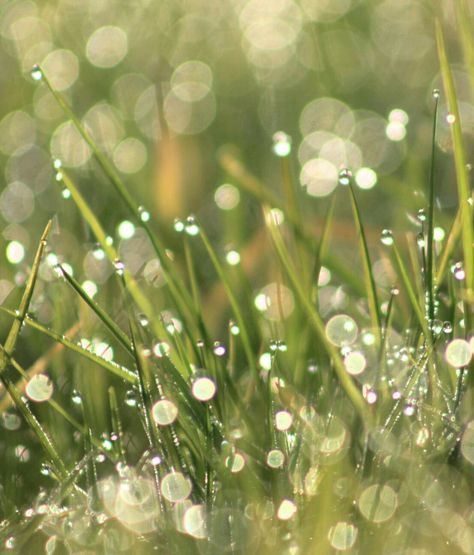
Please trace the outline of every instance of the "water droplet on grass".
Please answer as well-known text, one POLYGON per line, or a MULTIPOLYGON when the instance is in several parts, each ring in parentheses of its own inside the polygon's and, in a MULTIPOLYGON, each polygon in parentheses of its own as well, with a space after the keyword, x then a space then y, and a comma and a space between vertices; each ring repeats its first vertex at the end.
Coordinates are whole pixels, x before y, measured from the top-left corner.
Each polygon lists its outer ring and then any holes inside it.
POLYGON ((351 351, 344 359, 344 364, 346 369, 349 374, 354 375, 359 375, 365 370, 367 363, 365 356, 361 352, 357 351, 351 351))
POLYGON ((352 177, 352 173, 349 169, 345 168, 339 172, 338 180, 340 185, 347 186, 350 184, 352 177))
POLYGON ((332 317, 327 323, 325 329, 327 339, 334 345, 341 347, 351 345, 356 340, 358 333, 358 328, 356 322, 349 316, 345 314, 340 314, 332 317))
POLYGON ((283 131, 278 131, 272 136, 273 142, 273 151, 276 155, 280 157, 284 157, 288 156, 291 152, 291 137, 283 131))
POLYGON ((453 329, 452 325, 449 321, 445 321, 443 324, 443 331, 445 334, 449 334, 452 333, 453 329))
POLYGON ((446 115, 446 122, 450 125, 452 125, 456 120, 456 118, 454 114, 450 113, 446 115))
POLYGON ((174 221, 174 228, 176 232, 180 233, 184 231, 185 227, 185 225, 183 221, 177 218, 174 221))
POLYGON ((207 377, 201 377, 194 381, 192 388, 192 393, 195 398, 201 401, 206 402, 212 399, 216 393, 216 386, 215 382, 211 379, 207 377))
POLYGON ((36 81, 41 81, 43 78, 43 72, 39 65, 35 64, 31 70, 30 74, 33 80, 36 81))
POLYGON ((119 224, 117 228, 117 232, 120 238, 125 240, 128 239, 132 238, 135 233, 136 228, 134 224, 128 220, 124 220, 119 224))
POLYGON ((275 425, 278 431, 287 431, 292 425, 293 421, 293 417, 291 413, 282 409, 281 411, 276 412, 275 417, 275 425))
POLYGON ((236 452, 232 455, 227 457, 225 460, 225 464, 228 469, 233 473, 237 473, 241 471, 245 466, 245 460, 241 453, 236 452))
POLYGON ((37 374, 31 378, 26 386, 25 392, 29 399, 36 402, 45 402, 51 398, 54 390, 53 384, 49 377, 45 374, 37 374))
POLYGON ((172 424, 176 419, 178 415, 178 409, 176 405, 172 402, 166 399, 162 399, 153 405, 152 410, 153 419, 158 425, 162 426, 166 426, 172 424))
POLYGON ((440 96, 440 90, 438 88, 434 88, 432 91, 432 95, 434 99, 438 99, 440 96))
POLYGON ((458 262, 451 267, 451 270, 454 276, 457 280, 461 281, 465 279, 465 271, 462 262, 458 262))
POLYGON ((418 221, 423 222, 427 221, 426 220, 426 212, 424 208, 420 208, 417 213, 417 217, 418 221))
POLYGON ((281 503, 278 509, 277 514, 277 518, 280 520, 288 520, 292 518, 295 514, 297 512, 297 508, 294 502, 290 500, 286 499, 281 502, 281 503))
POLYGON ((331 527, 328 533, 328 539, 332 547, 340 551, 350 550, 357 540, 358 531, 357 527, 348 522, 340 521, 331 527))
POLYGON ((389 520, 394 514, 398 504, 398 497, 395 491, 388 485, 372 485, 364 490, 359 497, 358 502, 359 509, 362 515, 367 519, 377 524, 389 520))
POLYGON ((234 266, 238 265, 240 262, 240 255, 237 251, 233 250, 230 250, 226 255, 226 261, 229 265, 234 266))
POLYGON ((445 352, 445 357, 447 362, 452 366, 458 368, 464 367, 468 365, 472 357, 471 347, 468 341, 459 338, 451 341, 448 345, 445 352))
POLYGON ((82 397, 80 393, 75 388, 72 392, 71 397, 72 402, 77 405, 81 405, 82 403, 82 397))
POLYGON ((175 502, 182 501, 188 498, 192 490, 192 485, 189 479, 185 477, 182 473, 177 472, 173 472, 168 474, 162 479, 160 489, 164 498, 171 502, 175 502))
POLYGON ((384 229, 381 233, 381 241, 383 245, 389 246, 393 245, 394 241, 392 231, 388 229, 384 229))
POLYGON ((226 353, 226 349, 224 345, 217 341, 215 341, 213 347, 213 351, 215 355, 221 357, 225 355, 226 353))
POLYGON ((187 509, 183 517, 183 523, 184 531, 191 536, 198 539, 204 539, 207 537, 206 510, 204 505, 193 505, 187 509))
POLYGON ((113 264, 116 272, 118 276, 123 276, 125 268, 125 265, 122 260, 117 258, 118 259, 115 259, 113 264))
POLYGON ((235 322, 231 321, 229 323, 229 329, 231 334, 235 336, 240 334, 240 329, 238 325, 235 322))
POLYGON ((196 221, 194 216, 189 216, 186 220, 185 226, 185 230, 187 234, 191 236, 195 236, 199 234, 199 226, 196 221))
POLYGON ((283 466, 285 458, 283 453, 281 450, 277 449, 272 449, 267 453, 266 462, 269 467, 275 469, 280 468, 283 466))
POLYGON ((137 406, 137 398, 136 393, 132 388, 125 393, 125 404, 128 406, 133 407, 137 406))
POLYGON ((139 216, 141 221, 144 222, 148 222, 150 219, 150 214, 143 206, 139 206, 138 209, 139 216))
POLYGON ((168 355, 170 351, 170 347, 168 343, 161 341, 162 342, 157 342, 153 347, 153 352, 156 357, 161 358, 168 355))

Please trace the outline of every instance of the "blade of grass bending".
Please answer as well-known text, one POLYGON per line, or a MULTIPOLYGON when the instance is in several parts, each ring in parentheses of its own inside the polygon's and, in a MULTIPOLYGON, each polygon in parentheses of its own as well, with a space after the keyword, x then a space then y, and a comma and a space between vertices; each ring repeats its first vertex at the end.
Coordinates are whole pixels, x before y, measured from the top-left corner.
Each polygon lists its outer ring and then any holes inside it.
POLYGON ((56 265, 64 278, 93 311, 125 349, 131 354, 133 353, 130 338, 126 335, 109 315, 90 297, 76 280, 67 271, 61 264, 56 265))
MULTIPOLYGON (((355 409, 366 426, 370 428, 372 421, 372 416, 365 402, 361 393, 352 380, 347 372, 337 349, 326 338, 323 320, 314 308, 297 276, 296 272, 292 265, 289 255, 276 226, 269 224, 268 227, 278 255, 300 302, 309 320, 310 324, 333 362, 335 371, 341 385, 354 406, 355 409)), ((268 211, 268 208, 263 209, 268 211)))
MULTIPOLYGON (((56 342, 61 344, 66 348, 77 353, 83 357, 97 364, 106 370, 114 374, 132 384, 137 384, 137 377, 135 373, 117 363, 111 362, 82 347, 74 342, 36 322, 36 321, 26 317, 24 320, 24 324, 33 328, 48 336, 56 342)), ((0 311, 9 315, 15 318, 15 312, 0 306, 0 311)))
POLYGON ((40 71, 43 80, 63 111, 74 125, 92 152, 104 172, 109 179, 118 194, 146 232, 159 259, 164 273, 170 277, 166 281, 178 310, 183 320, 190 321, 188 308, 192 307, 191 299, 180 277, 174 270, 173 266, 169 264, 168 259, 165 252, 166 250, 157 237, 151 230, 147 218, 143 218, 143 213, 132 196, 131 196, 123 182, 106 156, 100 151, 92 137, 67 103, 64 97, 60 92, 56 91, 40 66, 36 67, 40 71))
POLYGON ((354 189, 352 183, 349 183, 349 189, 351 197, 354 221, 355 221, 359 236, 361 256, 363 265, 366 291, 372 324, 378 345, 380 345, 381 337, 381 330, 382 324, 376 286, 372 271, 372 265, 370 257, 364 228, 361 217, 360 211, 354 189))
MULTIPOLYGON (((9 332, 3 348, 6 355, 9 356, 13 354, 20 331, 26 316, 31 299, 38 274, 39 267, 46 244, 46 239, 52 225, 52 220, 50 220, 46 226, 41 237, 37 251, 34 260, 31 272, 26 285, 25 291, 22 297, 18 311, 15 315, 15 319, 9 332)), ((0 373, 5 369, 6 360, 0 361, 0 373)))
POLYGON ((447 56, 443 32, 440 21, 436 19, 436 34, 438 54, 449 111, 454 118, 452 125, 452 137, 454 149, 454 159, 459 202, 461 213, 462 240, 464 263, 466 275, 466 284, 469 298, 474 294, 474 251, 473 247, 474 239, 472 208, 469 202, 470 194, 469 180, 466 165, 466 158, 461 126, 460 115, 453 78, 447 56))
MULTIPOLYGON (((112 264, 116 264, 119 259, 118 254, 115 249, 107 240, 107 236, 99 221, 73 182, 66 173, 62 171, 62 178, 64 184, 70 192, 71 196, 82 215, 90 227, 108 258, 112 264)), ((136 281, 125 267, 123 273, 123 277, 127 290, 139 308, 147 317, 151 323, 156 337, 166 337, 167 333, 162 321, 156 314, 148 299, 139 288, 136 281)), ((180 370, 184 371, 178 359, 174 359, 173 362, 180 370)))
POLYGON ((427 316, 430 323, 434 320, 435 311, 434 298, 434 242, 433 238, 434 230, 434 208, 435 196, 434 192, 435 188, 435 167, 436 145, 436 136, 438 113, 439 99, 439 95, 435 95, 435 104, 433 120, 431 158, 429 181, 429 194, 427 226, 426 261, 426 281, 427 303, 427 316))
POLYGON ((254 375, 255 379, 259 382, 259 376, 256 361, 251 344, 246 324, 237 299, 234 294, 229 280, 206 234, 200 225, 200 232, 199 234, 214 267, 223 285, 228 298, 237 323, 240 329, 240 335, 245 354, 251 371, 254 375))
MULTIPOLYGON (((11 379, 4 372, 0 374, 0 380, 8 393, 11 397, 15 405, 24 418, 31 429, 33 431, 51 463, 58 478, 62 481, 67 475, 66 468, 63 463, 54 444, 40 424, 27 404, 11 379)), ((5 350, 3 346, 0 346, 0 350, 5 359, 9 361, 10 356, 5 350)))

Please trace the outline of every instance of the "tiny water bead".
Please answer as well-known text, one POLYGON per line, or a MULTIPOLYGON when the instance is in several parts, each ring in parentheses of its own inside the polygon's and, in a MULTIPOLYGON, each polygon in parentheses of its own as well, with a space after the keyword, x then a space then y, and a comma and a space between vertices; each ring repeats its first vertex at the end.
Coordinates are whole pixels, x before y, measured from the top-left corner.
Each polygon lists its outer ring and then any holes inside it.
POLYGON ((328 540, 333 548, 339 551, 345 551, 351 549, 357 540, 358 530, 356 526, 348 522, 340 521, 331 527, 328 533, 328 540))
POLYGON ((6 248, 6 257, 8 261, 12 264, 18 264, 24 259, 25 253, 25 249, 22 243, 18 241, 14 240, 9 242, 6 248))
POLYGON ((417 213, 417 217, 418 221, 422 222, 422 223, 426 221, 427 217, 426 218, 426 213, 425 209, 421 208, 422 209, 419 209, 417 213))
POLYGON ((177 472, 171 472, 162 479, 160 487, 161 492, 164 498, 171 502, 178 502, 187 499, 191 493, 192 489, 191 481, 181 473, 177 472))
POLYGON ((192 386, 192 393, 194 397, 200 401, 206 402, 212 399, 216 393, 216 386, 215 382, 211 379, 207 377, 202 377, 195 380, 192 386))
POLYGON ((176 405, 172 402, 166 399, 162 399, 154 404, 152 408, 152 415, 154 420, 157 425, 163 426, 167 426, 173 423, 176 419, 178 415, 178 409, 176 405))
POLYGON ((162 341, 155 343, 153 347, 153 353, 156 357, 161 358, 168 355, 170 351, 170 347, 168 343, 163 341, 162 341))
POLYGON ((115 259, 113 264, 116 272, 118 276, 123 276, 125 268, 125 266, 124 262, 120 259, 116 258, 118 259, 115 259))
POLYGON ((94 298, 98 292, 98 287, 96 283, 90 280, 86 280, 81 285, 84 290, 89 297, 94 298))
POLYGON ((368 167, 363 167, 358 169, 355 175, 355 180, 356 184, 360 189, 367 190, 372 189, 377 183, 377 174, 372 168, 368 167))
POLYGON ((284 455, 282 451, 278 449, 272 449, 267 453, 266 462, 269 467, 275 469, 281 468, 283 466, 285 459, 284 455))
POLYGON ((456 116, 454 114, 450 113, 446 115, 446 122, 450 125, 454 124, 456 120, 456 116))
POLYGON ((465 278, 465 271, 462 262, 458 262, 451 267, 451 271, 456 279, 460 281, 464 280, 465 278))
POLYGON ((43 78, 43 72, 39 65, 35 64, 31 70, 30 74, 33 80, 36 81, 41 81, 43 78))
POLYGON ((351 183, 352 176, 352 172, 349 169, 345 168, 339 172, 338 179, 340 185, 347 186, 351 183))
POLYGON ((445 356, 447 363, 456 368, 461 368, 466 366, 470 363, 472 356, 472 351, 469 342, 463 339, 458 338, 451 341, 447 346, 445 352, 445 356))
POLYGON ((232 335, 236 336, 240 334, 240 329, 238 325, 235 322, 231 321, 229 323, 229 330, 232 335))
POLYGON ((439 99, 440 95, 440 90, 438 88, 434 88, 432 91, 432 95, 435 100, 439 99))
POLYGON ((27 384, 25 390, 27 395, 30 400, 37 402, 44 402, 49 400, 52 396, 54 389, 53 384, 49 377, 45 374, 40 373, 32 377, 27 384))
POLYGON ((214 194, 214 200, 217 206, 222 210, 226 210, 226 211, 234 209, 238 205, 240 201, 240 193, 236 186, 226 183, 219 186, 216 190, 214 194))
POLYGON ((370 386, 366 384, 364 384, 363 389, 363 397, 366 399, 367 403, 371 405, 376 403, 378 397, 376 391, 370 386))
POLYGON ((281 503, 278 509, 277 514, 277 518, 280 520, 288 520, 292 518, 295 514, 297 510, 296 504, 291 500, 285 499, 281 503))
POLYGON ((289 135, 282 131, 278 131, 274 133, 272 138, 273 142, 273 152, 279 157, 284 157, 288 156, 291 152, 291 148, 292 140, 289 135))
POLYGON ((358 501, 358 506, 361 513, 366 519, 378 524, 389 520, 394 514, 398 505, 398 497, 395 491, 389 485, 379 485, 375 484, 368 487, 360 494, 358 501))
POLYGON ((198 225, 194 217, 195 216, 189 216, 186 220, 184 228, 186 233, 191 236, 194 236, 198 235, 200 230, 198 225))
POLYGON ((181 233, 184 231, 185 227, 185 226, 184 222, 180 219, 176 218, 174 221, 174 228, 176 232, 181 233))
POLYGON ((139 206, 138 208, 138 212, 140 220, 145 223, 149 221, 151 216, 150 217, 150 213, 142 206, 139 206))
POLYGON ((81 405, 82 403, 82 397, 80 393, 80 392, 75 389, 72 391, 71 398, 72 402, 77 405, 81 405))
POLYGON ((381 233, 381 241, 385 246, 389 246, 393 245, 394 241, 392 231, 388 229, 384 229, 381 233))
POLYGON ((349 316, 345 314, 340 314, 332 317, 327 323, 325 329, 327 339, 334 345, 340 347, 351 345, 357 339, 358 331, 358 327, 355 321, 349 316))
POLYGON ((213 351, 215 355, 221 357, 225 355, 226 353, 226 347, 220 343, 221 342, 216 341, 213 346, 213 351))

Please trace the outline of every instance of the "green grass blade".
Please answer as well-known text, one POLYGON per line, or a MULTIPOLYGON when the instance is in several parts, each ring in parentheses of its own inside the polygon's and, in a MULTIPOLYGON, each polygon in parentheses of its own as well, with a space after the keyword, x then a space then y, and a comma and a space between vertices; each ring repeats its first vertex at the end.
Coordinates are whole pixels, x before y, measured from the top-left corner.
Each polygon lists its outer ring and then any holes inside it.
MULTIPOLYGON (((308 318, 310 324, 333 363, 335 371, 340 383, 365 425, 371 427, 372 417, 370 411, 359 389, 354 383, 346 370, 338 350, 327 340, 323 321, 311 302, 293 266, 289 255, 277 226, 271 224, 270 218, 265 218, 269 223, 268 227, 274 244, 282 265, 288 276, 290 282, 293 287, 301 305, 308 318)), ((268 212, 268 208, 264 211, 268 212)))
POLYGON ((243 347, 250 369, 254 376, 257 382, 259 381, 258 370, 246 323, 231 284, 227 276, 221 263, 220 263, 216 253, 201 225, 200 228, 200 236, 215 269, 224 288, 232 309, 236 322, 240 329, 240 335, 243 347))
MULTIPOLYGON (((4 345, 4 351, 7 356, 13 354, 18 337, 29 307, 37 277, 38 275, 39 267, 46 244, 46 240, 52 225, 52 221, 50 219, 41 237, 40 241, 34 260, 31 272, 26 285, 25 291, 22 297, 19 308, 15 316, 15 318, 4 345)), ((3 371, 5 360, 0 365, 0 372, 3 371)))
MULTIPOLYGON (((41 332, 66 348, 97 364, 106 370, 114 374, 132 384, 136 384, 137 378, 135 373, 116 363, 109 361, 82 347, 76 343, 42 325, 34 320, 27 317, 24 320, 24 324, 29 326, 41 332)), ((5 307, 0 307, 0 311, 9 315, 15 318, 15 312, 4 308, 5 307)))
POLYGON ((131 340, 107 313, 88 295, 77 281, 66 270, 61 264, 58 264, 58 268, 64 278, 104 324, 114 336, 129 353, 132 354, 131 340))
POLYGON ((362 263, 364 272, 364 279, 369 310, 371 316, 372 324, 377 341, 380 346, 381 338, 381 327, 382 327, 379 303, 375 282, 372 271, 372 266, 365 232, 361 217, 360 210, 352 183, 348 183, 351 197, 354 220, 357 228, 359 239, 362 263))
POLYGON ((469 202, 470 194, 469 180, 466 165, 466 157, 461 125, 460 115, 452 73, 449 65, 441 23, 436 19, 436 34, 438 54, 449 111, 455 119, 452 125, 452 136, 454 151, 454 159, 459 203, 461 211, 462 242, 467 292, 470 299, 474 294, 474 237, 472 207, 469 202))

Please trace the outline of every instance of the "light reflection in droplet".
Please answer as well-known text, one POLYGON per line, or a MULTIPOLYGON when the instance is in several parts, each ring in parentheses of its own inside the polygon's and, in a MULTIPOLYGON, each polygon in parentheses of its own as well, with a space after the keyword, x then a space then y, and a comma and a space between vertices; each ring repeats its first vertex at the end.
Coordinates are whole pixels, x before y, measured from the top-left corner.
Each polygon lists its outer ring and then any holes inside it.
POLYGON ((285 459, 284 455, 282 451, 278 449, 271 449, 267 454, 266 461, 268 466, 271 468, 277 469, 282 467, 284 463, 285 459))
POLYGON ((211 379, 207 377, 201 377, 194 381, 192 388, 192 392, 194 397, 199 400, 204 402, 208 401, 212 399, 216 393, 216 386, 215 382, 211 379))
POLYGON ((348 522, 340 521, 330 529, 328 535, 328 539, 332 547, 340 551, 345 551, 351 549, 356 542, 358 531, 357 527, 348 522))
POLYGON ((395 491, 389 485, 371 485, 364 490, 359 497, 358 502, 359 509, 363 516, 372 522, 379 523, 389 520, 394 514, 398 504, 398 497, 395 491))
POLYGON ((172 402, 166 399, 162 399, 153 405, 152 410, 152 415, 154 420, 158 425, 162 426, 166 426, 172 424, 176 419, 178 415, 178 409, 176 405, 172 402))
POLYGON ((192 490, 192 485, 190 480, 181 473, 177 472, 173 472, 168 474, 162 479, 160 487, 163 497, 171 502, 175 502, 182 501, 188 498, 192 490))
POLYGON ((356 340, 358 333, 358 328, 356 323, 350 316, 343 314, 333 316, 327 323, 325 330, 327 339, 333 344, 339 347, 351 345, 356 340))
POLYGON ((472 351, 470 345, 466 340, 457 338, 451 341, 448 345, 445 352, 445 357, 447 362, 452 366, 456 368, 464 367, 468 365, 472 357, 472 351))
POLYGON ((53 384, 49 377, 45 374, 40 373, 32 377, 27 384, 25 391, 27 395, 32 401, 39 402, 44 402, 49 400, 52 396, 54 389, 53 384))

